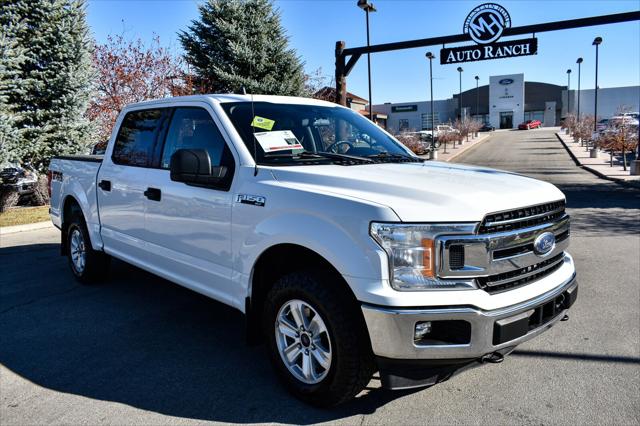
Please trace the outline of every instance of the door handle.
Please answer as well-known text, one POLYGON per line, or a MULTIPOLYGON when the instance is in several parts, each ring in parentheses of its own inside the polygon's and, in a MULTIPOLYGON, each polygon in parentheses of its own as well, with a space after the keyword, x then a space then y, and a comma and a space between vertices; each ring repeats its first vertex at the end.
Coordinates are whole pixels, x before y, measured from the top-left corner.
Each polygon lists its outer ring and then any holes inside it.
POLYGON ((160 201, 161 199, 161 190, 157 188, 154 188, 148 187, 144 194, 149 200, 156 201, 160 201))
POLYGON ((99 188, 103 190, 108 192, 111 191, 111 182, 107 180, 101 180, 98 184, 99 188))

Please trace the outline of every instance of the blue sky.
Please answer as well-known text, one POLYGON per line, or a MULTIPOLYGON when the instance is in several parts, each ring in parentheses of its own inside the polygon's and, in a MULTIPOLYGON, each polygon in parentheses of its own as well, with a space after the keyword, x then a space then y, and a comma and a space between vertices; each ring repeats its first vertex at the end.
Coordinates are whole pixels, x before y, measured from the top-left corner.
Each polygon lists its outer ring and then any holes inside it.
MULTIPOLYGON (((600 47, 599 87, 640 85, 640 22, 636 22, 592 27, 537 34, 539 46, 537 56, 476 62, 463 64, 463 90, 475 87, 474 75, 479 75, 481 84, 486 84, 490 75, 508 74, 524 72, 526 80, 566 85, 568 68, 572 69, 572 88, 577 88, 577 58, 582 55, 582 88, 594 88, 595 51, 591 43, 596 35, 605 39, 600 47)), ((276 0, 292 46, 306 63, 305 67, 309 72, 321 67, 324 74, 331 76, 334 71, 334 49, 336 40, 344 40, 349 48, 366 44, 365 15, 356 5, 356 0, 276 0)), ((197 0, 91 0, 88 7, 88 20, 97 42, 105 41, 107 35, 124 33, 126 37, 150 40, 155 32, 163 44, 170 47, 178 54, 182 51, 176 35, 198 17, 197 0)), ((460 33, 467 14, 483 1, 373 0, 378 11, 370 16, 372 44, 456 34, 460 33)), ((373 103, 425 100, 428 95, 428 63, 424 56, 427 48, 372 54, 373 103)), ((640 10, 640 0, 616 1, 612 0, 530 1, 499 1, 510 12, 513 26, 640 10)), ((457 65, 442 66, 434 60, 434 98, 445 99, 458 91, 457 65)), ((348 90, 367 98, 366 58, 362 57, 348 78, 348 90)), ((434 46, 430 49, 437 55, 440 47, 434 46)))

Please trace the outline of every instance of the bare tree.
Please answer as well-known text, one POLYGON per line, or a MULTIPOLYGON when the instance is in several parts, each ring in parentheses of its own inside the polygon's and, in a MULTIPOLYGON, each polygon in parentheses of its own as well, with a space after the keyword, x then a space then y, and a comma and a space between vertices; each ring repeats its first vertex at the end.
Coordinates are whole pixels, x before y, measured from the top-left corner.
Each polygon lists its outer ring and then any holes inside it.
POLYGON ((610 166, 613 167, 613 158, 615 153, 620 152, 622 159, 623 170, 627 171, 627 153, 634 151, 638 143, 638 132, 637 125, 632 125, 629 116, 620 116, 610 119, 607 127, 598 140, 598 146, 603 149, 609 151, 610 157, 610 166))
POLYGON ((174 55, 166 48, 161 46, 159 38, 155 36, 150 45, 146 46, 141 40, 127 40, 121 35, 107 37, 107 43, 96 45, 93 60, 97 72, 96 85, 96 94, 91 101, 86 115, 96 125, 99 143, 105 143, 108 139, 118 114, 125 105, 151 99, 190 94, 194 92, 193 79, 185 70, 185 65, 182 59, 174 55))
POLYGON ((421 155, 419 154, 424 154, 424 148, 419 134, 415 132, 404 131, 394 137, 399 141, 416 154, 421 155))

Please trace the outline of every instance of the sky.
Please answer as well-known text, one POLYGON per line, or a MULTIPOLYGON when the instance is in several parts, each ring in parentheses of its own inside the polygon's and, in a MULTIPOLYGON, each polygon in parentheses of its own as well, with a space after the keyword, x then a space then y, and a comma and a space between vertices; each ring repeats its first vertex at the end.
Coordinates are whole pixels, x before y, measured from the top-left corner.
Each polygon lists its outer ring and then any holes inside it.
MULTIPOLYGON (((480 84, 487 84, 491 75, 524 73, 526 80, 567 85, 567 69, 572 69, 571 88, 577 88, 577 57, 584 57, 581 72, 581 88, 593 88, 595 80, 595 48, 591 45, 595 36, 603 37, 599 55, 599 88, 640 85, 640 21, 633 22, 542 33, 537 33, 539 55, 441 66, 438 59, 433 61, 434 99, 446 99, 458 92, 458 66, 463 66, 462 82, 463 90, 475 87, 475 76, 480 76, 480 84)), ((366 45, 365 14, 356 6, 357 0, 275 0, 292 46, 304 62, 307 73, 319 69, 330 79, 334 72, 334 53, 336 40, 344 40, 348 48, 366 45)), ((155 34, 159 36, 162 44, 169 47, 178 55, 182 52, 177 33, 186 29, 192 20, 198 18, 198 0, 90 0, 88 6, 88 21, 96 41, 101 44, 109 34, 123 34, 129 38, 140 38, 147 43, 155 34)), ((370 15, 371 44, 375 44, 457 34, 461 33, 464 20, 471 10, 484 1, 386 0, 372 0, 378 11, 370 15)), ((373 103, 420 101, 428 98, 428 63, 424 55, 429 49, 438 57, 441 45, 390 52, 378 53, 371 55, 373 103)), ((517 26, 640 10, 640 0, 569 0, 499 1, 509 12, 513 26, 517 26)), ((347 79, 347 90, 367 99, 367 72, 366 57, 362 57, 347 79)))

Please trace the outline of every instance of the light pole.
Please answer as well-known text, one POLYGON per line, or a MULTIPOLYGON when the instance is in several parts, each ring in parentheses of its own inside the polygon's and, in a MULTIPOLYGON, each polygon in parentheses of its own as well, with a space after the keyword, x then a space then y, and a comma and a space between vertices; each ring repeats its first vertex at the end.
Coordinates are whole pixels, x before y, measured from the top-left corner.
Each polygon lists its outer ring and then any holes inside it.
MULTIPOLYGON (((366 17, 367 46, 368 48, 370 45, 369 17, 369 12, 376 12, 376 9, 373 4, 368 0, 358 0, 357 5, 365 11, 366 17)), ((372 100, 371 77, 371 70, 370 53, 367 53, 368 71, 368 84, 369 106, 369 119, 373 122, 372 100)))
MULTIPOLYGON (((434 148, 435 144, 435 116, 433 98, 433 86, 432 65, 432 61, 434 58, 433 52, 427 52, 425 57, 429 59, 429 66, 430 88, 430 99, 431 121, 431 156, 435 159, 437 155, 434 148)), ((446 142, 445 144, 445 154, 446 152, 446 142)))
POLYGON ((463 70, 463 68, 462 67, 458 67, 457 70, 459 73, 459 118, 462 122, 462 108, 461 89, 461 78, 463 70))
POLYGON ((475 76, 476 84, 476 117, 480 116, 479 115, 479 76, 475 76))
POLYGON ((576 62, 578 65, 578 87, 577 108, 577 115, 578 123, 580 120, 580 99, 581 71, 581 63, 583 62, 583 58, 579 57, 576 62))
POLYGON ((569 69, 565 72, 567 72, 568 81, 567 90, 567 114, 568 116, 571 112, 570 103, 570 81, 571 69, 569 69))
POLYGON ((595 76, 594 109, 594 134, 597 130, 597 111, 598 101, 597 103, 598 95, 598 60, 599 46, 603 41, 601 37, 596 37, 592 44, 596 47, 595 64, 595 76))

